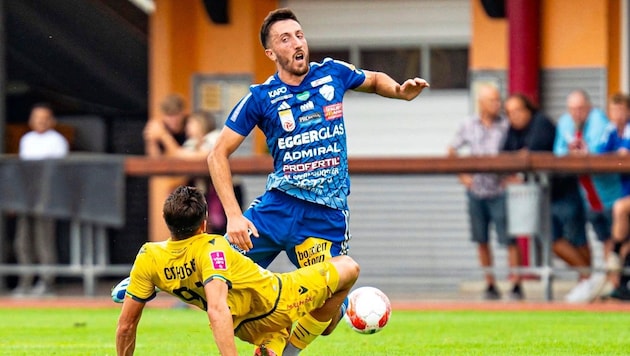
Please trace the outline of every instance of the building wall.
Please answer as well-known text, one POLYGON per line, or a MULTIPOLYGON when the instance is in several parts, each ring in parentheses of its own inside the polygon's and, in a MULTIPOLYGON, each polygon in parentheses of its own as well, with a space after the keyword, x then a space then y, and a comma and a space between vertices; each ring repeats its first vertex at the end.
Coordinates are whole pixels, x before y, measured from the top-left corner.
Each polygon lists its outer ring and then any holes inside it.
MULTIPOLYGON (((540 32, 541 107, 555 117, 561 113, 566 95, 573 89, 582 88, 589 92, 596 106, 604 107, 607 96, 620 90, 627 79, 621 77, 622 27, 628 25, 621 22, 621 0, 540 0, 541 27, 540 32)), ((507 19, 493 19, 487 16, 479 0, 471 0, 473 31, 471 45, 470 67, 473 78, 486 78, 489 71, 494 71, 504 81, 507 76, 509 58, 507 36, 509 28, 507 19)), ((502 86, 507 88, 507 83, 503 82, 502 86)))

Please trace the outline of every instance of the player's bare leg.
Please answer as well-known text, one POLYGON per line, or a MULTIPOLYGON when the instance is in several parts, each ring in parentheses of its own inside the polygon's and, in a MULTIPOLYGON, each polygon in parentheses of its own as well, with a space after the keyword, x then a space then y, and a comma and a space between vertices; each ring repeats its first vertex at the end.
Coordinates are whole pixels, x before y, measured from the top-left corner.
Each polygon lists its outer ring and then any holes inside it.
POLYGON ((290 337, 284 355, 295 355, 309 344, 329 326, 333 318, 337 318, 340 312, 341 305, 344 301, 358 277, 360 269, 358 264, 351 258, 347 256, 338 256, 329 260, 335 267, 339 276, 339 283, 329 299, 325 302, 323 306, 310 312, 310 313, 298 320, 290 337))

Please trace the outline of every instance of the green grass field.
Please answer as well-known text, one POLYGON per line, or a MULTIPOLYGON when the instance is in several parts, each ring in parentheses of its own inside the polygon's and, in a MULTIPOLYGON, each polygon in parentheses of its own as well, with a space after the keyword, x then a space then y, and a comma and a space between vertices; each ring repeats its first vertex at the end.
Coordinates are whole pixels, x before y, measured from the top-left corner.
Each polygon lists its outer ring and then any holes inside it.
MULTIPOLYGON (((389 324, 382 332, 372 335, 360 335, 351 330, 345 323, 340 325, 333 335, 317 339, 302 355, 561 355, 630 355, 630 313, 558 311, 395 311, 389 324)), ((0 355, 114 355, 115 327, 119 310, 114 308, 100 309, 0 309, 0 355)), ((204 312, 194 310, 146 308, 140 325, 135 355, 218 355, 204 312)), ((239 354, 251 356, 253 349, 251 345, 239 342, 239 354)))

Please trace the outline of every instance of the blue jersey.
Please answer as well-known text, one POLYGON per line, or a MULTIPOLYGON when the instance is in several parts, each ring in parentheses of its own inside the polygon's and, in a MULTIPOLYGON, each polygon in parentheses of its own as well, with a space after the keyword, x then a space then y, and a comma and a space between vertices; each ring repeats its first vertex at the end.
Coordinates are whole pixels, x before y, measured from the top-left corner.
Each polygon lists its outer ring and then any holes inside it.
POLYGON ((250 86, 250 93, 243 98, 232 111, 226 122, 226 126, 243 136, 247 136, 255 126, 259 127, 266 137, 266 141, 274 162, 274 172, 268 175, 266 190, 276 189, 296 198, 342 210, 347 208, 347 197, 350 192, 350 183, 347 164, 347 149, 342 100, 346 91, 357 87, 365 81, 364 72, 347 63, 327 58, 321 63, 311 63, 309 71, 299 86, 287 85, 280 80, 277 73, 262 84, 250 86))
MULTIPOLYGON (((616 152, 622 149, 630 150, 630 123, 626 123, 623 131, 620 135, 615 125, 611 124, 610 123, 604 136, 604 143, 601 149, 602 152, 607 153, 616 152)), ((630 174, 621 174, 622 192, 622 196, 630 196, 630 174)))

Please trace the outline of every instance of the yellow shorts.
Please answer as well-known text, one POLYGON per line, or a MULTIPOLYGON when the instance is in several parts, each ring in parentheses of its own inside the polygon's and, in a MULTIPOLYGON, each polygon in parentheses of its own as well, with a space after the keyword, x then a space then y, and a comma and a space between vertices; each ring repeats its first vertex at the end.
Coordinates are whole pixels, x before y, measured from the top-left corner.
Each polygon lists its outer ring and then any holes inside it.
POLYGON ((339 283, 339 273, 331 262, 322 262, 287 273, 281 274, 282 290, 275 310, 270 314, 259 319, 243 322, 236 330, 236 337, 258 346, 270 338, 284 337, 288 339, 290 329, 295 321, 309 312, 322 306, 331 296, 337 288, 339 283))

